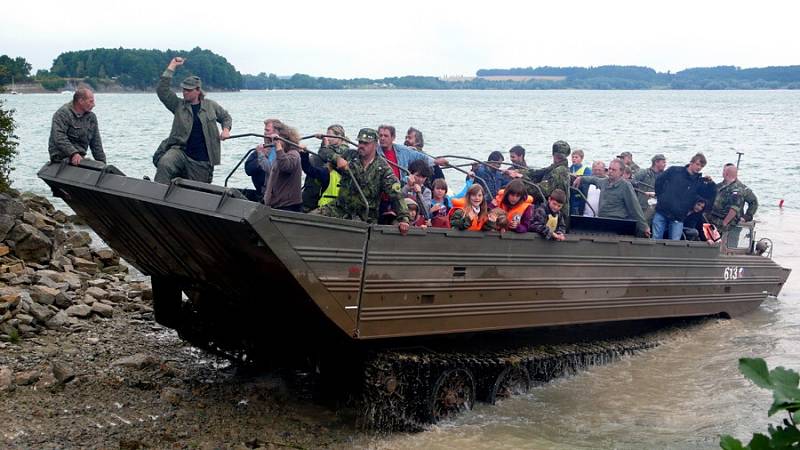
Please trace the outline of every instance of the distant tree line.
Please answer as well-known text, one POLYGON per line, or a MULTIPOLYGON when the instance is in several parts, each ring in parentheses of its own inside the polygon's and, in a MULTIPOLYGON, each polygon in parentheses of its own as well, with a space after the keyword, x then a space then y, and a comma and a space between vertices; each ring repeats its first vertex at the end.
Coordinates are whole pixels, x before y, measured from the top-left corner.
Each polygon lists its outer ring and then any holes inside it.
MULTIPOLYGON (((633 66, 615 66, 611 65, 585 68, 579 67, 550 67, 498 69, 481 69, 475 74, 479 77, 500 76, 556 76, 565 78, 559 81, 531 80, 521 83, 539 86, 543 82, 549 85, 551 89, 565 88, 578 89, 800 89, 800 66, 785 66, 743 69, 733 66, 723 66, 704 68, 692 68, 673 73, 661 73, 647 67, 633 66)), ((524 88, 537 88, 532 86, 524 88)))
POLYGON ((196 75, 202 78, 205 87, 217 90, 238 90, 242 84, 242 76, 225 58, 210 51, 198 48, 187 51, 178 50, 110 49, 99 48, 90 50, 73 51, 60 54, 54 61, 50 71, 39 71, 36 76, 43 79, 61 78, 82 79, 95 87, 111 79, 122 86, 137 89, 152 89, 170 60, 175 56, 182 56, 187 59, 186 63, 177 70, 173 83, 178 84, 180 80, 189 75, 196 75))

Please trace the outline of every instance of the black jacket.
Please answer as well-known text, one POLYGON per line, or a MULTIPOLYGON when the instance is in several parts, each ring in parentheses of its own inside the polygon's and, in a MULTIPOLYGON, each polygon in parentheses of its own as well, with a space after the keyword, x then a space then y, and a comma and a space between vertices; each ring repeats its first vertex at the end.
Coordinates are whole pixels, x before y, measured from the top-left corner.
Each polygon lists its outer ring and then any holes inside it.
POLYGON ((716 194, 716 187, 713 181, 703 179, 701 173, 691 175, 688 171, 687 166, 672 166, 656 179, 655 188, 657 200, 656 211, 671 220, 683 221, 688 211, 692 208, 698 196, 706 199, 706 205, 713 205, 716 194))

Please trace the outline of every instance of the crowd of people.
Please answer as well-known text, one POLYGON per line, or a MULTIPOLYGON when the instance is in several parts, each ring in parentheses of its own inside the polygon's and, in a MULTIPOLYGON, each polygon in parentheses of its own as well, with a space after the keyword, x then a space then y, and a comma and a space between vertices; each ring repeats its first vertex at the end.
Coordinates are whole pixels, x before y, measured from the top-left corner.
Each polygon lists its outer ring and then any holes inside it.
MULTIPOLYGON (((390 125, 360 129, 353 149, 342 125, 331 124, 324 133, 315 135, 322 143, 315 152, 302 143, 298 131, 277 118, 264 120, 264 141, 249 156, 244 167, 254 186, 245 192, 249 198, 276 209, 385 224, 396 224, 404 234, 412 227, 526 233, 531 231, 551 240, 564 241, 571 216, 584 216, 635 221, 637 235, 659 239, 705 240, 712 244, 738 223, 752 221, 759 203, 753 192, 738 179, 737 165, 725 163, 720 184, 701 174, 708 160, 699 152, 685 165, 668 166, 664 154, 653 155, 650 167, 642 170, 633 160, 633 153, 624 151, 608 163, 598 160, 587 166, 585 150, 572 148, 562 139, 552 145, 552 163, 545 168, 529 168, 525 159, 526 149, 517 144, 508 150, 508 164, 501 151, 492 151, 484 161, 475 160, 470 170, 462 170, 445 159, 425 154, 423 133, 414 127, 408 128, 403 146, 396 143, 396 128, 390 125), (453 168, 465 174, 463 191, 449 195, 443 169, 453 168)), ((152 159, 157 171, 153 181, 166 184, 177 177, 210 183, 221 158, 221 141, 231 137, 232 116, 218 103, 205 97, 200 78, 192 75, 181 82, 182 98, 170 90, 173 76, 184 58, 173 58, 159 79, 157 97, 174 116, 170 135, 161 142, 152 159)), ((50 162, 79 164, 90 149, 95 160, 106 161, 94 108, 94 94, 88 86, 79 86, 72 99, 54 114, 49 142, 50 162)))

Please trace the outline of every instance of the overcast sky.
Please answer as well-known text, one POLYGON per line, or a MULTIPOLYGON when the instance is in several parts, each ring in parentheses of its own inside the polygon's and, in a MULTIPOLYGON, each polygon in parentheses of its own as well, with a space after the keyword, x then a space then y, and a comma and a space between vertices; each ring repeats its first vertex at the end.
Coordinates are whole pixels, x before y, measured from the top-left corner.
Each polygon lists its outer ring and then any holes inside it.
POLYGON ((477 69, 541 66, 643 65, 662 71, 719 65, 750 67, 800 64, 800 41, 797 23, 800 12, 800 1, 604 1, 577 1, 563 0, 536 2, 464 1, 437 2, 433 0, 308 2, 303 0, 247 2, 233 0, 212 2, 135 0, 124 2, 85 0, 78 2, 43 0, 6 3, 0 31, 0 54, 25 57, 36 69, 48 69, 60 52, 105 47, 176 49, 206 48, 223 55, 242 73, 306 74, 341 78, 407 75, 473 75, 477 69))

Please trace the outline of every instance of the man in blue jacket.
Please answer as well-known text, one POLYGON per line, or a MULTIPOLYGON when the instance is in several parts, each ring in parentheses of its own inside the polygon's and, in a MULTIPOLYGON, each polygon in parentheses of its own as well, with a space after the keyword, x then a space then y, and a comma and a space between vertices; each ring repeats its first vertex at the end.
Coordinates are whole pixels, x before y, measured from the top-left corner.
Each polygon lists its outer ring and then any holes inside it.
POLYGON ((672 166, 656 179, 655 188, 657 201, 655 214, 653 218, 652 229, 654 239, 663 239, 665 231, 669 231, 669 240, 680 240, 683 232, 683 220, 693 206, 696 198, 701 197, 707 200, 707 204, 713 204, 716 196, 716 186, 710 177, 703 177, 701 171, 708 162, 702 153, 697 153, 686 166, 672 166))

